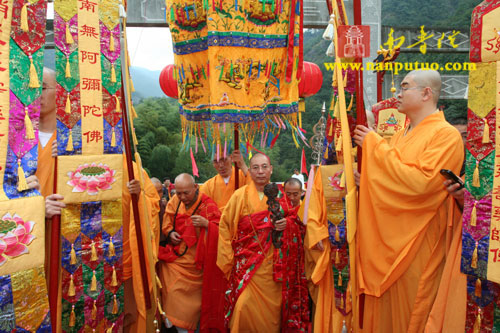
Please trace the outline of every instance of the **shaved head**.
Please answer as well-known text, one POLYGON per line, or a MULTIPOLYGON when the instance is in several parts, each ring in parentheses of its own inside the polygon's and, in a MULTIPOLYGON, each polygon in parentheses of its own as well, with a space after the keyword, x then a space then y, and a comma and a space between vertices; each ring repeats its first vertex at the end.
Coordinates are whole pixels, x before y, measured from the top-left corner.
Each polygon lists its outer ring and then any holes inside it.
POLYGON ((433 95, 433 100, 436 104, 439 99, 442 84, 441 79, 439 72, 432 70, 414 70, 407 74, 407 77, 411 77, 411 78, 418 86, 423 87, 427 87, 431 88, 433 95))
POLYGON ((176 187, 180 184, 187 185, 191 185, 191 186, 195 185, 195 180, 193 176, 189 174, 185 173, 181 173, 183 174, 179 174, 175 179, 175 183, 176 187))
POLYGON ((198 186, 195 182, 195 180, 192 175, 186 173, 182 173, 175 178, 175 187, 177 196, 184 205, 188 208, 192 206, 197 200, 198 196, 198 186))
POLYGON ((161 197, 163 193, 163 187, 161 182, 158 178, 154 177, 153 177, 150 179, 152 183, 155 187, 160 196, 161 197))
POLYGON ((266 158, 268 163, 271 164, 271 162, 268 156, 262 153, 255 153, 250 159, 250 165, 251 167, 253 160, 257 158, 261 159, 262 157, 266 158))

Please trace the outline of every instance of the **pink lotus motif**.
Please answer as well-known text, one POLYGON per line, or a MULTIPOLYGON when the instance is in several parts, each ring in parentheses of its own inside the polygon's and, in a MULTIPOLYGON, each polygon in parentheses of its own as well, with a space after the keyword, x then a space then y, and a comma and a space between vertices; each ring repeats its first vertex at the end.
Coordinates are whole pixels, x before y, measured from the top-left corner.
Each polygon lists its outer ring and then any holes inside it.
POLYGON ((332 187, 335 190, 339 190, 343 189, 343 188, 340 183, 343 171, 339 171, 332 176, 328 177, 329 183, 328 185, 332 187))
POLYGON ((66 183, 74 188, 71 192, 86 192, 90 195, 97 195, 99 191, 111 189, 111 184, 115 182, 115 177, 116 171, 111 169, 107 165, 100 163, 92 163, 90 164, 86 163, 81 165, 73 172, 68 172, 68 177, 71 179, 66 183))
POLYGON ((0 219, 0 266, 4 264, 7 260, 29 252, 27 245, 28 245, 36 238, 31 233, 35 224, 33 221, 24 221, 19 215, 15 214, 12 216, 9 212, 0 219))

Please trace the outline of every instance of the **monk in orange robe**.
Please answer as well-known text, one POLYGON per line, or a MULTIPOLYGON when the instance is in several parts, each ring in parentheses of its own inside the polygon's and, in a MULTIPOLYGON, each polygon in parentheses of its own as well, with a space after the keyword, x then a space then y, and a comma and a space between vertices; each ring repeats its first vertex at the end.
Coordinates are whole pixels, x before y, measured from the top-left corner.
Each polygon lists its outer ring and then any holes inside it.
MULTIPOLYGON (((325 197, 325 192, 323 186, 324 168, 330 168, 327 166, 321 166, 316 169, 308 208, 307 229, 305 240, 306 256, 306 266, 308 277, 311 283, 309 287, 310 294, 315 306, 313 325, 315 331, 320 332, 341 332, 344 326, 349 332, 351 322, 350 303, 345 304, 343 308, 346 315, 339 310, 335 301, 334 278, 334 274, 332 268, 332 261, 335 257, 335 252, 333 247, 329 238, 328 217, 327 203, 325 197)), ((343 207, 342 198, 346 193, 340 188, 334 192, 338 192, 338 199, 343 207)), ((338 180, 339 174, 335 173, 330 177, 338 180)), ((332 170, 341 171, 343 167, 337 166, 332 170)))
POLYGON ((36 175, 41 183, 41 192, 42 196, 46 197, 53 193, 55 155, 52 151, 53 144, 57 137, 56 132, 57 125, 56 118, 56 99, 55 95, 56 83, 55 72, 48 68, 44 68, 43 73, 43 77, 41 101, 40 118, 39 126, 38 161, 36 175))
POLYGON ((441 169, 448 169, 459 174, 463 159, 463 143, 457 130, 445 121, 443 114, 436 107, 441 87, 441 79, 438 72, 430 70, 411 71, 401 83, 398 109, 411 121, 405 129, 395 134, 389 144, 370 129, 363 126, 356 126, 354 141, 363 148, 357 233, 357 269, 360 298, 360 307, 364 307, 363 332, 423 332, 436 298, 446 259, 455 260, 454 252, 447 256, 453 233, 460 225, 460 213, 456 209, 454 200, 442 187, 444 179, 440 174, 441 169))
POLYGON ((214 200, 217 204, 221 212, 223 211, 225 206, 236 189, 235 184, 235 172, 232 163, 235 163, 239 169, 239 186, 241 187, 247 184, 252 180, 248 172, 248 168, 243 159, 241 153, 236 149, 230 156, 220 157, 218 161, 214 156, 213 165, 216 170, 217 170, 218 174, 208 180, 200 187, 200 191, 214 200))
POLYGON ((281 319, 282 295, 282 283, 276 281, 274 274, 274 247, 271 242, 271 229, 281 231, 286 228, 288 221, 284 218, 276 221, 273 226, 267 204, 267 198, 263 193, 265 185, 269 183, 272 172, 272 166, 267 156, 259 153, 254 155, 250 161, 250 174, 252 179, 251 183, 236 190, 224 209, 219 228, 219 238, 217 264, 228 279, 226 322, 231 332, 279 332, 282 325, 281 319))
MULTIPOLYGON (((142 191, 140 184, 138 166, 133 162, 134 174, 134 180, 128 182, 123 180, 122 205, 123 231, 123 270, 124 292, 124 332, 145 332, 151 323, 146 322, 146 308, 144 300, 144 294, 140 269, 140 261, 138 243, 132 207, 131 194, 140 194, 143 190, 145 195, 139 195, 138 207, 142 226, 146 225, 147 220, 151 231, 151 239, 148 240, 151 244, 152 253, 148 253, 146 242, 148 241, 144 227, 142 229, 144 252, 148 258, 152 258, 154 267, 158 258, 159 235, 160 235, 158 214, 159 212, 159 196, 155 187, 144 170, 142 170, 142 175, 144 182, 142 191)), ((156 302, 152 294, 152 284, 156 283, 155 276, 151 277, 148 272, 148 281, 149 289, 147 292, 151 294, 151 303, 156 302)), ((124 154, 124 164, 123 171, 124 177, 128 177, 128 171, 124 154)), ((149 267, 148 261, 145 267, 149 267)))
POLYGON ((167 317, 170 323, 176 326, 178 332, 186 332, 197 328, 200 317, 202 302, 202 283, 205 271, 212 272, 216 265, 209 265, 207 250, 212 242, 217 241, 220 212, 215 202, 206 195, 199 192, 198 186, 190 174, 181 174, 175 178, 176 193, 167 204, 163 224, 163 231, 170 243, 164 248, 160 248, 160 269, 163 288, 162 293, 163 306, 167 317))

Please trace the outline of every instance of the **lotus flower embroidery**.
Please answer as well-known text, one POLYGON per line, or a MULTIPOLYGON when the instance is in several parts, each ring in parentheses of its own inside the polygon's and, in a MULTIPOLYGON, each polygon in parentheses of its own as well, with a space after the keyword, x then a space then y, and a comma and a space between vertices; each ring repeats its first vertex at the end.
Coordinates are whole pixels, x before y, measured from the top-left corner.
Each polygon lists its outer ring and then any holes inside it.
POLYGON ((0 219, 0 267, 8 260, 29 252, 27 245, 28 245, 36 238, 31 233, 35 224, 33 221, 24 221, 19 215, 15 214, 12 217, 9 212, 0 219))
POLYGON ((71 192, 86 192, 90 195, 97 195, 101 189, 101 191, 111 189, 111 185, 116 181, 115 177, 116 171, 111 169, 107 165, 100 163, 93 163, 89 164, 85 164, 81 165, 74 171, 67 172, 70 180, 66 183, 74 188, 71 192))

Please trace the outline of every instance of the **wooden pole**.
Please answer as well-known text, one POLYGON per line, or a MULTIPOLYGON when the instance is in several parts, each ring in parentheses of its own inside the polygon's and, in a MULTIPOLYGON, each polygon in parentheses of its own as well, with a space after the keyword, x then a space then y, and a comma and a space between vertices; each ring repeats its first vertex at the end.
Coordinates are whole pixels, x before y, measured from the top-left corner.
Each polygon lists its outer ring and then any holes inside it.
MULTIPOLYGON (((366 113, 365 113, 363 93, 363 71, 358 71, 356 83, 356 112, 357 118, 356 125, 367 125, 366 113)), ((358 313, 359 328, 363 329, 364 303, 365 295, 360 293, 358 301, 355 301, 353 305, 353 311, 358 313), (356 305, 358 310, 359 312, 356 311, 356 305)), ((362 13, 361 0, 353 0, 354 22, 355 25, 362 25, 362 13)), ((362 158, 362 151, 361 147, 358 147, 357 154, 358 171, 361 172, 362 158)), ((356 265, 355 260, 351 262, 351 272, 356 270, 356 267, 352 267, 352 264, 356 265)), ((357 281, 354 281, 354 286, 353 290, 357 292, 357 281)), ((356 58, 356 62, 362 62, 362 58, 356 58)), ((353 300, 358 296, 355 294, 353 300)), ((355 328, 354 331, 358 331, 355 328)))
MULTIPOLYGON (((134 219, 134 223, 136 230, 139 255, 140 269, 143 290, 144 294, 146 308, 148 311, 151 307, 151 303, 148 282, 146 263, 146 258, 144 250, 143 233, 140 217, 138 204, 139 196, 136 194, 131 194, 131 199, 134 219)), ((122 85, 121 89, 122 95, 122 117, 123 139, 125 150, 129 181, 135 180, 133 169, 132 156, 130 142, 129 124, 127 110, 127 104, 125 100, 124 84, 122 75, 122 85)))
MULTIPOLYGON (((236 122, 234 125, 234 150, 239 150, 239 134, 238 125, 236 122)), ((235 190, 239 188, 239 169, 238 165, 235 164, 235 190)))
MULTIPOLYGON (((51 319, 52 327, 55 328, 57 324, 58 312, 59 279, 60 251, 60 230, 61 224, 60 215, 54 215, 51 220, 50 240, 49 279, 49 303, 51 315, 51 319)), ((57 157, 55 157, 54 168, 54 172, 53 193, 57 193, 57 157)))

